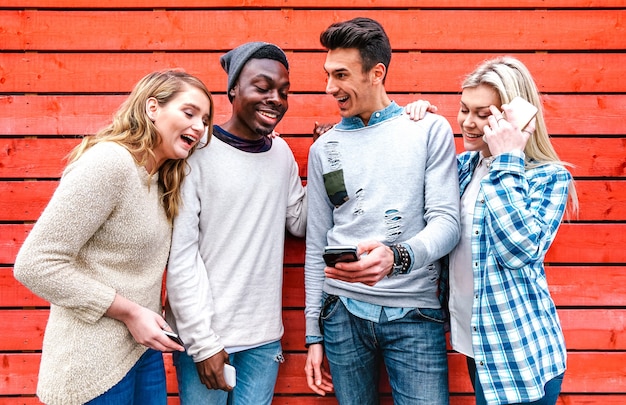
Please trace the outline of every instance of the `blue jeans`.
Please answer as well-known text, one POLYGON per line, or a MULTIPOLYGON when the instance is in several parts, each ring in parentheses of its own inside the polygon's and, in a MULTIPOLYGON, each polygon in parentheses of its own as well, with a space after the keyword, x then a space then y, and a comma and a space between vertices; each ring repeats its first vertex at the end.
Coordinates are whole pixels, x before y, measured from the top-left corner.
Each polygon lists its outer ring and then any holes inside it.
POLYGON ((165 405, 167 402, 166 379, 162 353, 152 349, 148 349, 120 382, 101 395, 88 402, 87 405, 141 405, 146 404, 165 405))
POLYGON ((380 362, 383 361, 389 377, 394 405, 422 404, 427 405, 448 405, 448 376, 447 355, 442 311, 430 309, 414 310, 401 319, 389 321, 384 317, 377 323, 361 319, 351 314, 339 299, 328 305, 328 298, 321 315, 325 348, 337 400, 341 405, 379 405, 379 384, 380 362))
MULTIPOLYGON (((544 397, 539 400, 530 402, 514 404, 508 404, 511 405, 555 405, 558 399, 561 389, 562 382, 564 377, 564 373, 547 382, 544 388, 545 392, 544 397)), ((467 362, 470 378, 475 391, 476 401, 476 405, 487 405, 482 388, 479 381, 475 363, 473 358, 467 356, 467 362)))
POLYGON ((273 397, 279 366, 283 361, 282 348, 279 340, 259 347, 234 353, 229 355, 230 363, 236 368, 236 385, 231 393, 220 390, 211 390, 201 383, 196 366, 192 358, 185 353, 173 352, 173 362, 176 369, 181 405, 199 405, 203 404, 210 405, 224 404, 233 405, 247 405, 251 404, 260 405, 271 404, 273 397))

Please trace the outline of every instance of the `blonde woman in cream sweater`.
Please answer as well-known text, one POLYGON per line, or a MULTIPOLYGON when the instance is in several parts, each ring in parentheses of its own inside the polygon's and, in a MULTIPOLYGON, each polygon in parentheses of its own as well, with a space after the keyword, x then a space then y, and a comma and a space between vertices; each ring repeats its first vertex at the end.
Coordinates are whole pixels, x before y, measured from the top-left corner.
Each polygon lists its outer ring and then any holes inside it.
POLYGON ((193 151, 204 133, 212 127, 213 105, 210 93, 200 80, 181 71, 170 70, 149 74, 140 81, 115 115, 112 123, 93 137, 85 137, 72 153, 57 190, 27 238, 16 259, 14 269, 15 277, 35 293, 52 303, 44 338, 37 393, 41 401, 48 404, 166 404, 165 376, 161 352, 184 350, 162 332, 170 328, 161 316, 160 296, 163 276, 170 248, 172 221, 179 208, 181 183, 185 173, 186 159, 193 151))

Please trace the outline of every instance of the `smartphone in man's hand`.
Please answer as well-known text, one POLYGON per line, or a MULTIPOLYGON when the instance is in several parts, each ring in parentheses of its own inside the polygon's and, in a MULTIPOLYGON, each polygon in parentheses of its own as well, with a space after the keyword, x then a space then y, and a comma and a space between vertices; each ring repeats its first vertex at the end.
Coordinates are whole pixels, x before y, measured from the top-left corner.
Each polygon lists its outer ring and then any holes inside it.
POLYGON ((236 370, 232 365, 224 363, 224 377, 225 381, 229 386, 234 388, 236 385, 236 370))
POLYGON ((339 262, 351 262, 358 261, 357 251, 357 247, 352 245, 336 245, 334 246, 326 246, 324 252, 323 257, 325 262, 328 267, 333 267, 339 262))

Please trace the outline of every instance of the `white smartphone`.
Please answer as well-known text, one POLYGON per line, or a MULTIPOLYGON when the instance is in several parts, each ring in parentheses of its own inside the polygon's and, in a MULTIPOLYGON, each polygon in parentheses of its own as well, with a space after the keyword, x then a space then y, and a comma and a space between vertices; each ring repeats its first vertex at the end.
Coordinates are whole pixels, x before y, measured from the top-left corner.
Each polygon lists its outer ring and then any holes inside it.
POLYGON ((228 364, 224 364, 224 374, 225 382, 231 387, 235 387, 236 385, 236 370, 232 365, 228 364))
POLYGON ((511 122, 522 131, 526 127, 535 116, 539 110, 535 106, 521 97, 517 96, 508 104, 515 112, 516 117, 515 122, 511 122))

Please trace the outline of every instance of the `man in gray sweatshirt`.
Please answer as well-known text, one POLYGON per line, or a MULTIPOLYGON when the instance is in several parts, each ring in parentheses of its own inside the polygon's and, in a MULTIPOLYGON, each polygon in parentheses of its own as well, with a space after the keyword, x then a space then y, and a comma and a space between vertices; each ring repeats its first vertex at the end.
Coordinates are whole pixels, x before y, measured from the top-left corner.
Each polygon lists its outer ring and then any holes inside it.
POLYGON ((378 405, 380 360, 385 363, 395 404, 448 404, 447 358, 444 327, 444 312, 440 305, 438 288, 441 269, 440 259, 452 250, 459 238, 459 194, 453 133, 447 121, 440 116, 428 114, 418 122, 411 121, 399 106, 388 97, 384 84, 391 55, 389 40, 380 24, 368 17, 332 24, 321 36, 321 43, 328 51, 324 67, 328 78, 326 92, 336 98, 342 121, 320 137, 311 147, 308 164, 308 216, 305 266, 307 358, 305 370, 309 387, 322 396, 334 390, 340 404, 378 405), (323 259, 325 245, 357 245, 360 260, 327 267, 323 259), (324 367, 324 355, 328 360, 330 374, 324 367))

